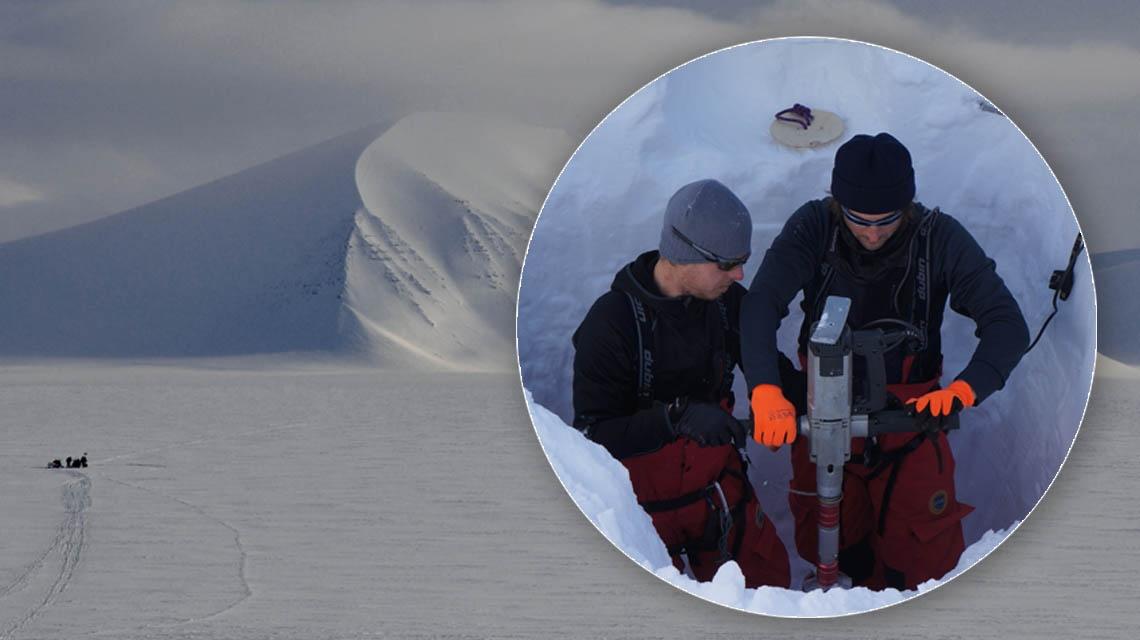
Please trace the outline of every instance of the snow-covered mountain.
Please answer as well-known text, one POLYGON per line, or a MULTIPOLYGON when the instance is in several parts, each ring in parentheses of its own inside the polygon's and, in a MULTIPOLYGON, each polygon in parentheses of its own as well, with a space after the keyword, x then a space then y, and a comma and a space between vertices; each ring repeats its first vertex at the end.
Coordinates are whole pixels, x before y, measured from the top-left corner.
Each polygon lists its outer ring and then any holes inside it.
POLYGON ((572 141, 562 132, 495 122, 470 116, 451 114, 421 114, 404 119, 364 150, 356 166, 356 180, 364 205, 357 213, 348 247, 346 308, 369 344, 383 346, 372 351, 391 359, 397 353, 446 367, 511 368, 514 349, 514 309, 520 268, 535 215, 558 168, 551 163, 568 155, 572 141))
POLYGON ((1136 334, 1137 320, 1140 315, 1140 299, 1135 294, 1136 283, 1140 281, 1140 248, 1100 253, 1090 256, 1096 282, 1098 302, 1098 351, 1115 360, 1134 367, 1140 366, 1140 338, 1136 334))
POLYGON ((529 231, 546 189, 572 144, 564 133, 468 115, 428 113, 412 115, 392 125, 365 128, 187 191, 92 223, 0 245, 0 357, 157 357, 220 356, 293 352, 319 352, 366 357, 384 365, 450 369, 511 369, 514 293, 529 231))

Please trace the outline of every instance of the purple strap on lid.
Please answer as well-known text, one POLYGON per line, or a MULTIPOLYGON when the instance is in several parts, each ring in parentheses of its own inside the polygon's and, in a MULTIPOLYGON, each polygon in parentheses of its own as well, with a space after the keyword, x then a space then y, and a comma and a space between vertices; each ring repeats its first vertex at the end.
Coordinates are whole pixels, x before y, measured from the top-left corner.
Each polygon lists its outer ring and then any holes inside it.
POLYGON ((794 123, 800 125, 804 130, 808 129, 814 118, 809 108, 801 104, 797 103, 792 107, 779 112, 774 116, 778 120, 794 123))

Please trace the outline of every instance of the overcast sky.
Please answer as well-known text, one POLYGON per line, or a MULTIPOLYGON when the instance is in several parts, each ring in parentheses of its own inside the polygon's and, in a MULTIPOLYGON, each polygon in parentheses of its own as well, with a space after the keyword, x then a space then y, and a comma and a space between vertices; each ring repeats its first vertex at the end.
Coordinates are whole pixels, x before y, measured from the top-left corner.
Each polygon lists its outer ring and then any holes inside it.
MULTIPOLYGON (((1070 0, 1025 0, 933 2, 929 0, 887 0, 886 4, 908 14, 947 28, 960 28, 1009 42, 1031 44, 1049 41, 1059 44, 1083 43, 1091 39, 1137 45, 1140 41, 1140 34, 1136 27, 1140 18, 1140 6, 1133 0, 1099 0, 1095 2, 1074 2, 1070 0)), ((606 0, 611 4, 621 6, 652 6, 685 8, 726 20, 736 20, 746 18, 757 9, 771 8, 782 3, 769 0, 606 0)))
POLYGON ((114 213, 237 171, 357 128, 417 110, 455 110, 484 112, 564 130, 579 139, 625 97, 660 74, 700 54, 744 41, 783 35, 830 35, 872 41, 916 55, 957 75, 1002 108, 1025 130, 1062 179, 1095 251, 1140 247, 1140 187, 1134 178, 1140 159, 1140 85, 1134 78, 1140 66, 1140 3, 1046 1, 1001 3, 925 3, 881 0, 858 2, 681 2, 479 0, 410 2, 223 2, 0 3, 0 242, 114 213))

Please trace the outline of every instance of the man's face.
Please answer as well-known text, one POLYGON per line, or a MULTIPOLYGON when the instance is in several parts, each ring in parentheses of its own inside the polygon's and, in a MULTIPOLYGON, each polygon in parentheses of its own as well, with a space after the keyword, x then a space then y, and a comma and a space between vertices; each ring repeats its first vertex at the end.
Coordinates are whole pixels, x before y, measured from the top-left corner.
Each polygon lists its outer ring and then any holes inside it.
POLYGON ((683 275, 683 286, 685 293, 699 299, 711 301, 717 299, 726 292, 733 282, 740 281, 744 278, 743 265, 739 265, 727 271, 721 270, 715 263, 709 262, 680 265, 683 275))
MULTIPOLYGON (((881 248, 891 236, 901 226, 902 218, 888 225, 882 226, 866 226, 855 223, 844 216, 843 220, 849 230, 857 239, 864 248, 871 251, 881 248)), ((890 216, 892 212, 876 214, 868 214, 849 209, 852 215, 869 222, 875 222, 890 216)))

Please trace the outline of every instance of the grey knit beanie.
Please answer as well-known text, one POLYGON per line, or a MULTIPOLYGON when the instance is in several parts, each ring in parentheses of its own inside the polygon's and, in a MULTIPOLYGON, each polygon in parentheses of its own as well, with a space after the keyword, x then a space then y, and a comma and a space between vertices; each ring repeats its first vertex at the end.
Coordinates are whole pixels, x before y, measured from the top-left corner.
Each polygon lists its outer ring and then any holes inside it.
POLYGON ((707 262, 705 258, 676 234, 674 228, 694 243, 723 258, 730 259, 742 257, 751 252, 752 224, 750 214, 745 206, 734 193, 721 183, 712 179, 705 179, 688 184, 680 188, 667 203, 660 240, 659 251, 661 256, 676 264, 687 264, 707 262))

